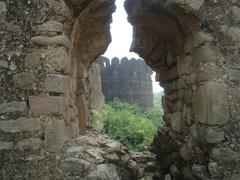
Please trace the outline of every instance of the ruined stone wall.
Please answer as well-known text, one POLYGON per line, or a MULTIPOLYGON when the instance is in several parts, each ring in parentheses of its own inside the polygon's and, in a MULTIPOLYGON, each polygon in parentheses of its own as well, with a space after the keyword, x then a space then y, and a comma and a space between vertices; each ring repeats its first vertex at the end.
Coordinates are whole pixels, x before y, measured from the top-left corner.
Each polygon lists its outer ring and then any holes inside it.
POLYGON ((157 79, 166 92, 163 98, 164 118, 166 123, 166 127, 160 129, 154 140, 153 147, 154 152, 158 154, 159 160, 162 164, 165 174, 170 173, 172 178, 177 179, 240 179, 240 146, 239 148, 240 135, 239 128, 240 124, 239 117, 240 113, 239 104, 240 61, 239 57, 240 27, 240 2, 227 0, 217 1, 197 0, 180 1, 176 0, 170 1, 157 0, 153 1, 127 0, 125 4, 129 17, 129 21, 134 25, 134 39, 132 45, 131 50, 139 54, 146 62, 150 66, 157 72, 157 79))
POLYGON ((43 146, 46 151, 57 152, 61 149, 65 141, 77 136, 88 128, 90 115, 89 111, 91 87, 88 80, 89 68, 92 62, 104 52, 111 40, 109 29, 109 25, 111 21, 111 15, 115 8, 114 1, 109 0, 83 1, 46 0, 36 1, 15 0, 13 1, 8 0, 4 1, 0 1, 0 27, 1 31, 0 66, 1 78, 0 95, 0 150, 39 149, 43 146))
POLYGON ((114 100, 114 98, 118 98, 123 101, 127 102, 131 104, 135 104, 142 108, 146 109, 153 107, 153 93, 151 76, 153 71, 145 64, 143 60, 139 60, 132 58, 133 59, 122 58, 120 61, 117 57, 112 59, 110 65, 110 60, 104 57, 102 57, 97 60, 101 65, 102 88, 105 98, 106 102, 110 102, 114 100))

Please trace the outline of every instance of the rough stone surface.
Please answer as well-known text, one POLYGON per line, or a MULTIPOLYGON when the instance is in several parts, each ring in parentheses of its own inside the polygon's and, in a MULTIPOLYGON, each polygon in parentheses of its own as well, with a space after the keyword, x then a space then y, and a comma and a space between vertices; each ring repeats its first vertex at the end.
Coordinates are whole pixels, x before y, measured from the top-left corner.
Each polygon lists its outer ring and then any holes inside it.
POLYGON ((0 152, 3 150, 11 150, 13 147, 13 143, 12 142, 8 142, 0 141, 0 152))
POLYGON ((39 96, 41 97, 35 96, 30 96, 29 100, 30 110, 32 113, 43 114, 60 113, 60 114, 65 113, 69 105, 69 100, 67 97, 55 96, 39 96))
POLYGON ((45 149, 50 152, 60 152, 60 151, 66 140, 65 129, 64 130, 65 124, 63 120, 52 120, 54 121, 50 123, 46 129, 45 136, 45 149))
POLYGON ((44 81, 44 90, 46 91, 58 93, 67 93, 69 91, 70 87, 70 80, 67 76, 57 75, 56 75, 51 74, 47 75, 44 81))
POLYGON ((0 129, 5 132, 8 133, 15 133, 25 131, 39 131, 41 128, 41 124, 40 119, 34 118, 29 118, 31 119, 25 118, 20 118, 16 120, 0 121, 0 129))
POLYGON ((16 146, 17 146, 17 148, 22 150, 25 149, 36 150, 40 149, 43 143, 43 141, 41 139, 33 137, 33 138, 24 139, 18 142, 16 146))
POLYGON ((240 28, 239 27, 231 26, 233 27, 229 27, 229 29, 227 31, 228 36, 233 40, 231 41, 238 42, 240 41, 240 28))
POLYGON ((13 76, 13 79, 15 87, 24 89, 28 89, 32 87, 33 86, 36 79, 36 75, 35 77, 34 73, 28 72, 24 72, 17 74, 13 76))
POLYGON ((209 82, 198 90, 193 94, 193 111, 196 122, 197 121, 201 123, 212 125, 221 125, 229 121, 229 114, 227 100, 226 86, 224 83, 214 82, 209 82))
POLYGON ((25 112, 27 108, 27 105, 25 101, 11 101, 13 102, 8 102, 0 104, 0 114, 6 113, 17 112, 25 112))
POLYGON ((212 46, 208 43, 205 44, 205 45, 199 48, 193 53, 193 58, 192 56, 193 61, 192 61, 195 66, 208 61, 212 61, 216 60, 217 56, 216 52, 212 46))

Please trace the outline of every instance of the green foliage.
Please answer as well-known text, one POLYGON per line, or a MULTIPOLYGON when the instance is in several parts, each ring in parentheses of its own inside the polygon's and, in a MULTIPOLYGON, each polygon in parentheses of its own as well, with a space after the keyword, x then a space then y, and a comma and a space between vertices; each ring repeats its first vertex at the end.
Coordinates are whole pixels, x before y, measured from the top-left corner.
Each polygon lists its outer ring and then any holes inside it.
POLYGON ((127 104, 116 99, 111 103, 105 105, 102 112, 94 112, 93 122, 94 126, 98 129, 102 129, 103 131, 114 139, 120 141, 124 145, 130 150, 135 151, 142 151, 146 145, 149 145, 152 141, 157 129, 162 123, 162 111, 153 109, 149 110, 146 112, 141 112, 137 106, 127 104))

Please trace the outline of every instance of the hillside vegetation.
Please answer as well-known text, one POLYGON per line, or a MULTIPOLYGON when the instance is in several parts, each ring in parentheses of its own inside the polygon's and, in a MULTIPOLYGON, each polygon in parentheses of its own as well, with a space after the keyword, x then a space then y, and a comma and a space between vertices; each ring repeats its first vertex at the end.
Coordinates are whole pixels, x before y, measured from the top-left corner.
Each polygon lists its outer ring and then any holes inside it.
POLYGON ((137 106, 128 104, 117 99, 110 103, 104 105, 103 111, 99 112, 94 112, 93 123, 94 127, 101 130, 115 140, 117 140, 120 142, 130 150, 135 151, 143 151, 146 146, 150 145, 157 130, 159 126, 163 125, 162 115, 163 113, 161 106, 160 99, 160 94, 154 94, 154 102, 159 102, 153 108, 145 111, 141 111, 137 106))

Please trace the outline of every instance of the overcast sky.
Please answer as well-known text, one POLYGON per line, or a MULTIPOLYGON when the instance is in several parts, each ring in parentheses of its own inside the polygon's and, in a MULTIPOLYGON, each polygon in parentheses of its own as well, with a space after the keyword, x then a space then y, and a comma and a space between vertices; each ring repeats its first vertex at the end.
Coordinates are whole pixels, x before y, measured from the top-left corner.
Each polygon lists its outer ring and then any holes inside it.
MULTIPOLYGON (((113 22, 111 25, 111 31, 112 41, 104 55, 110 59, 114 57, 123 58, 121 57, 136 58, 141 58, 135 53, 129 52, 132 40, 132 26, 128 23, 127 19, 127 15, 125 10, 124 7, 124 0, 116 0, 116 4, 117 8, 115 13, 113 15, 113 22)), ((152 77, 153 83, 153 88, 154 92, 158 92, 164 90, 159 86, 159 82, 155 82, 155 72, 152 77)))

